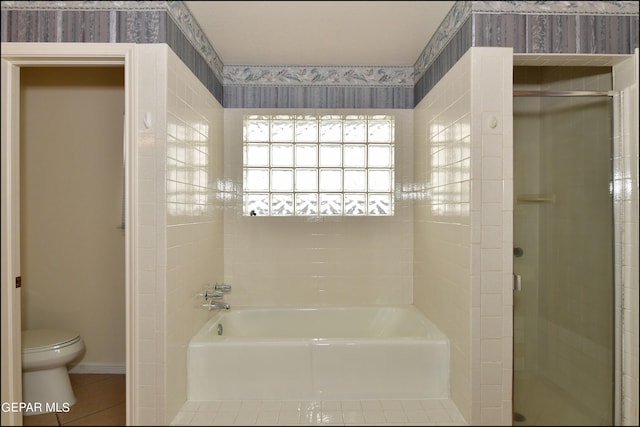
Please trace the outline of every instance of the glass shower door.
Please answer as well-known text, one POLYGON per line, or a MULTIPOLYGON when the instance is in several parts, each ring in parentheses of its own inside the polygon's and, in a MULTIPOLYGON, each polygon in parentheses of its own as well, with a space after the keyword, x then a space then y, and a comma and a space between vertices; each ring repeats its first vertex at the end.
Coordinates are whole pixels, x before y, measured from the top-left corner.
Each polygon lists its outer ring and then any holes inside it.
POLYGON ((612 425, 614 394, 614 283, 612 172, 612 100, 606 96, 525 96, 514 98, 514 274, 520 285, 514 292, 514 381, 513 385, 514 425, 612 425))

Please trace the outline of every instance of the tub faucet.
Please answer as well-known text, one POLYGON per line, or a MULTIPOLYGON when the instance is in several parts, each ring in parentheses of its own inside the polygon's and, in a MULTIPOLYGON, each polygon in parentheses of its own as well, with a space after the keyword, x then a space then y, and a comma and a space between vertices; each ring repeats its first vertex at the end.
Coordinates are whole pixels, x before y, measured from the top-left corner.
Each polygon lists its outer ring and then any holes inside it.
POLYGON ((227 303, 216 301, 217 302, 212 302, 205 304, 203 304, 203 307, 207 307, 211 310, 216 309, 222 309, 229 310, 231 306, 227 303))

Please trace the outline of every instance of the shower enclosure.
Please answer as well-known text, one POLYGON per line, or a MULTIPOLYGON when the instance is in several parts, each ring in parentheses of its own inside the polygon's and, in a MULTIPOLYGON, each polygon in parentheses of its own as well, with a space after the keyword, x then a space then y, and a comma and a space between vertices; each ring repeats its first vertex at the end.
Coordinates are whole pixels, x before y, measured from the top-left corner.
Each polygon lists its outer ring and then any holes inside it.
POLYGON ((612 99, 607 91, 552 91, 553 84, 542 83, 536 92, 514 91, 514 329, 514 368, 513 397, 514 425, 613 425, 614 405, 614 239, 612 173, 612 99))

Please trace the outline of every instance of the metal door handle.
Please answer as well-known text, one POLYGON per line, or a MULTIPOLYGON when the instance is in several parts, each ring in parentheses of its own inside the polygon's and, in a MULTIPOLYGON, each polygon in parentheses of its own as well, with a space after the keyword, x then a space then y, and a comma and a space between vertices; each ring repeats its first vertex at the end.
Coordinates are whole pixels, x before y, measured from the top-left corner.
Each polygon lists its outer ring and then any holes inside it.
POLYGON ((517 274, 514 274, 513 277, 513 287, 514 291, 521 291, 522 289, 522 276, 517 274))

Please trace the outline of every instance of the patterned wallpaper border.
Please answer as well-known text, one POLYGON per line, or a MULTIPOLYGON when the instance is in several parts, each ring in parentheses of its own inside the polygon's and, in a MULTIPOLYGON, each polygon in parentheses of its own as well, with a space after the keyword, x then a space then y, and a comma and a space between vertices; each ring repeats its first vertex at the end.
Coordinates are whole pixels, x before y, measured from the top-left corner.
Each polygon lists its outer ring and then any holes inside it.
POLYGON ((181 30, 184 35, 210 66, 217 78, 221 81, 223 80, 223 63, 199 25, 183 1, 16 1, 4 0, 0 2, 3 10, 52 11, 111 11, 134 12, 166 12, 181 30))
POLYGON ((491 0, 487 1, 462 1, 458 0, 453 6, 423 50, 414 64, 414 82, 419 82, 429 68, 466 22, 471 15, 486 14, 554 15, 609 15, 638 16, 638 3, 633 1, 502 1, 491 0))
POLYGON ((224 67, 223 63, 210 42, 189 10, 182 1, 167 1, 169 2, 162 2, 167 4, 167 9, 170 15, 178 25, 187 39, 188 39, 211 67, 218 80, 222 83, 224 73, 223 69, 224 67))
POLYGON ((393 67, 367 66, 347 66, 343 67, 327 66, 281 66, 229 65, 224 67, 224 85, 279 86, 285 85, 322 86, 414 86, 413 66, 393 67))
POLYGON ((423 50, 414 64, 414 82, 418 82, 428 69, 459 31, 472 13, 472 2, 468 1, 457 1, 441 23, 439 27, 428 42, 423 50))
POLYGON ((472 1, 473 12, 500 13, 543 14, 547 15, 552 14, 622 15, 638 15, 638 3, 635 1, 520 1, 500 1, 493 0, 489 1, 472 1))
POLYGON ((2 0, 2 8, 18 10, 90 10, 127 10, 132 11, 153 10, 157 11, 166 10, 168 2, 164 1, 20 1, 2 0))
POLYGON ((413 88, 413 102, 418 103, 470 46, 513 46, 515 52, 566 53, 626 53, 637 47, 638 9, 636 1, 456 1, 449 12, 412 66, 378 66, 256 65, 224 64, 183 1, 6 1, 2 0, 2 41, 51 41, 167 43, 189 67, 223 105, 227 105, 226 94, 235 104, 239 101, 263 104, 268 94, 297 104, 302 93, 318 98, 324 103, 331 99, 339 103, 359 99, 366 104, 375 103, 405 105, 410 99, 405 89, 413 88), (304 88, 353 88, 357 91, 319 92, 305 92, 304 88), (602 36, 598 45, 592 43, 596 32, 602 36), (277 92, 263 91, 267 88, 279 88, 277 92), (387 88, 400 90, 390 93, 387 88), (533 45, 524 44, 529 39, 533 45))
POLYGON ((210 67, 217 79, 225 85, 280 86, 284 85, 317 86, 407 86, 416 84, 456 35, 472 14, 504 14, 565 15, 569 14, 608 15, 638 15, 638 7, 635 1, 472 1, 457 0, 412 67, 354 66, 327 67, 310 65, 294 66, 280 66, 224 64, 186 5, 181 1, 9 1, 0 1, 3 9, 14 10, 26 10, 165 11, 176 24, 187 39, 210 67))

